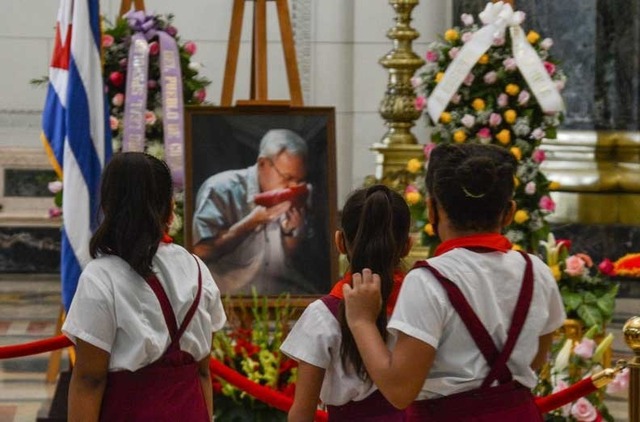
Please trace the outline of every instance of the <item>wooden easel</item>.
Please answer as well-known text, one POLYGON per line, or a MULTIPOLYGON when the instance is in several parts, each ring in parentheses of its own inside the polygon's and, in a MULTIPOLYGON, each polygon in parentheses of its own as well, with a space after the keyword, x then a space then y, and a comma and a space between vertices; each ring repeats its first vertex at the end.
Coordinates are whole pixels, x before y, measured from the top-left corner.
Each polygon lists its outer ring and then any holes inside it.
POLYGON ((134 9, 134 10, 141 11, 145 11, 145 7, 144 0, 122 0, 121 2, 119 14, 118 16, 121 17, 123 16, 131 10, 132 5, 133 3, 134 9))
POLYGON ((234 0, 221 99, 221 106, 228 106, 232 105, 243 19, 245 2, 250 1, 254 3, 253 29, 252 36, 251 75, 250 100, 237 100, 236 105, 262 105, 303 106, 303 101, 300 80, 295 51, 294 41, 287 0, 239 0, 234 0), (267 1, 272 1, 276 3, 277 12, 291 100, 268 100, 267 53, 266 6, 267 1))

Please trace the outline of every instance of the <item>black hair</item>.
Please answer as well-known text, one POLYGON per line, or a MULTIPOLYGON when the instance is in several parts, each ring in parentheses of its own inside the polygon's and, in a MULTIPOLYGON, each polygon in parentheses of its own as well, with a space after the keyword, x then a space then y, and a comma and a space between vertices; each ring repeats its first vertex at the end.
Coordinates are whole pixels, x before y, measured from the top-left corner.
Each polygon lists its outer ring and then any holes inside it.
POLYGON ((141 276, 146 277, 152 274, 151 264, 161 239, 167 227, 172 211, 172 178, 166 163, 150 155, 139 152, 116 153, 106 167, 102 177, 100 197, 102 216, 102 221, 90 241, 90 254, 94 259, 100 254, 116 255, 123 259, 141 276))
MULTIPOLYGON (((341 227, 352 273, 361 272, 364 268, 368 268, 381 277, 382 307, 376 321, 377 329, 385 340, 387 336, 386 326, 387 322, 386 305, 393 286, 393 274, 401 260, 409 239, 410 219, 410 211, 402 196, 383 185, 375 185, 370 187, 357 190, 349 196, 343 208, 341 219, 341 227)), ((360 378, 367 380, 368 376, 353 336, 348 327, 345 315, 344 301, 342 301, 339 310, 339 320, 342 334, 341 353, 342 364, 345 369, 350 361, 360 378)))
POLYGON ((478 232, 492 230, 499 226, 502 216, 509 209, 514 190, 514 177, 517 165, 517 161, 507 149, 498 146, 468 143, 470 144, 442 144, 433 149, 430 155, 426 178, 426 185, 429 196, 444 209, 452 225, 459 230, 478 232))

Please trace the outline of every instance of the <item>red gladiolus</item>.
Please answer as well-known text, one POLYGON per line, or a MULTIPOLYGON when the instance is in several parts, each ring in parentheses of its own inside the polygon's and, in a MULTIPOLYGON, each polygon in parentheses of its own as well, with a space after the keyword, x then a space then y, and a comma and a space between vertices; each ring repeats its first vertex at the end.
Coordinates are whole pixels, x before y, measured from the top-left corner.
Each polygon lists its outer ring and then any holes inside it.
POLYGON ((598 266, 599 271, 603 274, 609 276, 615 275, 614 265, 612 261, 606 257, 598 266))
POLYGON ((571 240, 567 239, 558 239, 556 242, 557 245, 562 248, 565 248, 567 252, 571 249, 571 240))

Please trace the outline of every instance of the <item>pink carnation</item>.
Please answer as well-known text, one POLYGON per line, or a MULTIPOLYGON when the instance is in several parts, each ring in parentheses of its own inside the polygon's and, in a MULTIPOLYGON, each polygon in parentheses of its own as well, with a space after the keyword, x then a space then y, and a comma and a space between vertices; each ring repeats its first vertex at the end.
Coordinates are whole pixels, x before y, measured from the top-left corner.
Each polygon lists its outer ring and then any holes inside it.
POLYGON ((114 117, 115 116, 110 116, 110 127, 112 131, 113 131, 117 130, 119 126, 119 122, 118 118, 114 117))
POLYGON ((474 19, 473 15, 465 13, 464 12, 461 16, 461 19, 463 23, 465 26, 469 26, 473 25, 474 21, 474 19))
POLYGON ((500 114, 496 113, 491 113, 491 114, 489 117, 489 124, 494 127, 498 126, 502 122, 502 118, 500 114))
POLYGON ((545 50, 549 50, 553 45, 553 40, 550 38, 545 38, 544 40, 540 42, 540 48, 544 49, 545 50))
POLYGON ((111 47, 114 43, 114 37, 108 34, 103 34, 102 37, 102 47, 107 48, 111 47))
POLYGON ((491 132, 489 128, 485 127, 484 127, 477 131, 477 133, 478 137, 483 138, 491 138, 491 132))
POLYGON ((614 380, 608 384, 606 390, 607 394, 615 394, 623 392, 627 390, 629 386, 629 368, 625 368, 615 376, 614 380))
POLYGON ((184 44, 184 48, 188 55, 189 54, 191 56, 195 54, 197 50, 197 48, 195 42, 191 41, 189 41, 184 44))
MULTIPOLYGON (((534 139, 539 140, 543 138, 545 134, 544 130, 541 128, 535 128, 531 134, 531 137, 534 139)), ((544 160, 545 157, 543 155, 542 159, 544 160)))
POLYGON ((411 78, 411 83, 413 87, 413 88, 417 88, 422 85, 422 78, 418 76, 416 76, 411 78))
POLYGON ((465 127, 470 128, 474 126, 475 122, 475 117, 469 114, 466 114, 462 117, 461 122, 465 127))
POLYGON ((555 203, 549 196, 545 195, 540 198, 539 204, 540 208, 548 212, 554 212, 556 207, 555 203))
POLYGON ((49 216, 50 218, 54 218, 58 217, 62 215, 62 211, 60 208, 56 207, 51 207, 49 210, 49 216))
POLYGON ((536 186, 535 182, 531 181, 532 182, 528 182, 525 186, 525 194, 529 195, 533 195, 536 191, 536 186))
POLYGON ((576 418, 578 422, 594 422, 598 417, 598 413, 594 406, 585 398, 583 397, 576 401, 573 405, 571 409, 571 415, 576 418))
POLYGON ((508 58, 503 61, 503 65, 507 71, 513 71, 517 69, 517 65, 515 59, 510 57, 511 58, 508 58))
POLYGON ((519 93, 518 98, 518 104, 522 106, 524 106, 528 103, 530 99, 530 95, 528 91, 527 90, 523 90, 519 93))
POLYGON ((415 109, 419 110, 420 111, 424 109, 427 103, 427 101, 425 97, 421 95, 417 95, 415 99, 414 104, 415 109))
POLYGON ((405 189, 405 194, 410 193, 412 193, 419 192, 416 186, 409 184, 411 185, 407 185, 407 187, 405 189))
POLYGON ((57 180, 48 183, 48 189, 50 192, 55 194, 61 191, 63 187, 63 185, 62 181, 57 180))
POLYGON ((508 104, 508 96, 506 93, 502 93, 498 96, 497 101, 497 103, 499 107, 506 107, 508 104))
POLYGON ((608 276, 614 275, 615 271, 613 262, 609 259, 605 258, 598 266, 599 271, 603 274, 607 275, 608 276))
POLYGON ((587 338, 583 338, 578 344, 574 346, 573 352, 578 356, 582 357, 584 359, 590 359, 593 355, 596 346, 596 342, 592 339, 587 338))
POLYGON ((159 52, 160 47, 158 43, 154 41, 149 44, 149 54, 153 56, 158 54, 159 52))
POLYGON ((459 104, 459 103, 461 99, 461 95, 457 93, 455 94, 454 94, 450 101, 451 103, 455 105, 459 104))
POLYGON ((553 63, 546 61, 543 63, 545 68, 550 76, 554 75, 555 71, 556 71, 556 67, 553 63))
POLYGON ((505 37, 503 36, 494 36, 493 41, 493 45, 499 47, 499 46, 503 46, 505 43, 505 37))
POLYGON ((117 95, 116 93, 112 99, 112 104, 116 107, 121 107, 124 103, 124 96, 122 93, 118 93, 117 95))
POLYGON ((450 49, 448 54, 450 59, 454 60, 459 51, 459 49, 458 47, 454 47, 450 49))
POLYGON ((473 33, 471 32, 467 32, 463 34, 462 35, 461 40, 465 43, 469 42, 473 37, 473 33))
POLYGON ((463 84, 467 86, 471 86, 475 78, 475 76, 471 73, 469 73, 465 78, 463 82, 463 84))
POLYGON ((483 79, 485 83, 490 85, 495 83, 497 80, 497 73, 494 71, 489 71, 491 72, 487 72, 484 76, 483 79))
MULTIPOLYGON (((533 161, 539 164, 543 162, 546 158, 546 154, 544 150, 540 149, 537 149, 533 151, 532 156, 533 161)), ((531 135, 538 140, 540 138, 536 138, 535 134, 531 135)), ((533 131, 535 132, 537 130, 541 130, 542 129, 537 129, 533 131)))
POLYGON ((195 91, 193 95, 194 100, 199 104, 204 102, 206 97, 206 91, 203 87, 202 89, 195 91))
POLYGON ((585 262, 577 256, 573 255, 568 257, 565 261, 565 273, 571 276, 581 276, 585 271, 585 262))
POLYGON ((155 124, 157 120, 157 118, 154 112, 152 111, 147 110, 145 113, 145 124, 151 126, 155 124))
POLYGON ((439 57, 438 53, 436 51, 428 50, 426 53, 426 61, 429 62, 437 62, 437 61, 439 57))
POLYGON ((425 158, 428 161, 431 152, 436 146, 436 144, 431 142, 424 146, 423 151, 425 158))

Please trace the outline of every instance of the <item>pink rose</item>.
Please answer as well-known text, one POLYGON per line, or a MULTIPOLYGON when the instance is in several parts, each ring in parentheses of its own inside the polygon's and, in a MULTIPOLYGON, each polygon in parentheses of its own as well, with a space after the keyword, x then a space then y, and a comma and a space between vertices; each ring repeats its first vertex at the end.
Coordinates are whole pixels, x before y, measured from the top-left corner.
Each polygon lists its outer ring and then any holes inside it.
POLYGON ((485 83, 490 85, 495 83, 497 80, 497 73, 494 71, 489 71, 491 72, 487 72, 484 76, 483 79, 485 83))
MULTIPOLYGON (((545 135, 545 133, 543 129, 541 128, 537 128, 532 131, 531 136, 534 139, 538 140, 542 139, 545 135)), ((543 154, 542 160, 544 160, 544 156, 543 154)))
MULTIPOLYGON (((532 156, 533 161, 539 164, 543 162, 546 158, 546 154, 544 150, 540 149, 537 149, 533 151, 532 156)), ((532 136, 535 138, 534 134, 532 136)), ((538 130, 540 129, 535 129, 538 130)))
POLYGON ((571 276, 581 276, 585 271, 585 262, 577 256, 573 255, 568 257, 565 261, 565 273, 571 276))
POLYGON ((165 28, 165 32, 169 34, 170 36, 174 37, 177 35, 178 31, 175 27, 170 25, 165 28))
POLYGON ((57 180, 48 183, 48 189, 50 192, 55 194, 61 191, 63 187, 62 181, 57 180))
POLYGON ((497 103, 499 107, 506 107, 508 104, 508 96, 506 93, 502 93, 498 96, 497 101, 497 103))
POLYGON ((493 46, 499 47, 504 45, 505 43, 505 37, 503 36, 495 35, 493 39, 493 46))
POLYGON ((540 48, 545 50, 549 50, 553 45, 553 40, 550 38, 545 38, 540 44, 540 48))
POLYGON ((599 271, 603 274, 609 276, 615 275, 614 266, 613 262, 610 259, 606 258, 601 262, 598 266, 599 271))
POLYGON ((536 191, 536 186, 535 182, 531 181, 532 182, 528 182, 525 186, 525 193, 528 195, 533 195, 536 191))
POLYGON ((193 95, 195 101, 200 104, 204 102, 206 97, 206 91, 203 87, 202 89, 195 91, 193 95))
POLYGON ((465 78, 463 82, 463 84, 467 86, 471 86, 471 85, 476 77, 471 73, 469 73, 465 78))
POLYGON ((625 368, 615 376, 614 380, 608 384, 606 390, 607 394, 617 394, 623 392, 627 390, 629 385, 629 368, 625 368))
POLYGON ((575 256, 576 256, 583 260, 586 266, 586 267, 591 268, 593 265, 593 261, 590 256, 584 253, 576 253, 575 256))
POLYGON ((475 117, 469 114, 466 114, 462 117, 461 122, 465 127, 470 128, 474 126, 475 122, 475 117))
POLYGON ((56 207, 51 207, 48 212, 49 212, 49 218, 54 218, 59 217, 62 215, 62 211, 60 208, 56 207))
POLYGON ((160 47, 158 43, 159 42, 154 41, 149 44, 149 54, 153 56, 157 55, 159 52, 160 47))
POLYGON ((524 106, 528 103, 530 99, 530 95, 528 91, 527 90, 523 90, 519 93, 518 97, 518 101, 517 99, 519 105, 524 106))
POLYGON ((416 110, 422 111, 425 107, 427 103, 427 101, 425 97, 421 95, 417 95, 414 101, 414 106, 416 110))
POLYGON ((465 32, 461 37, 462 42, 465 43, 469 42, 473 37, 473 33, 471 32, 465 32))
POLYGON ((124 79, 124 75, 120 72, 114 71, 116 72, 112 72, 109 76, 109 80, 114 87, 119 87, 123 85, 125 81, 124 79))
POLYGON ((579 421, 577 422, 594 422, 598 416, 598 413, 595 408, 586 398, 582 397, 576 401, 573 405, 571 409, 571 415, 579 421))
POLYGON ((405 190, 405 194, 410 193, 419 192, 416 186, 410 184, 409 186, 408 184, 405 190))
POLYGON ((450 49, 448 53, 449 58, 453 60, 457 55, 459 51, 459 49, 458 47, 454 47, 450 49))
POLYGON ((422 78, 418 76, 411 78, 411 83, 413 87, 413 88, 417 88, 421 86, 423 82, 422 78))
POLYGON ((491 132, 489 128, 485 127, 484 127, 477 131, 477 133, 478 137, 483 138, 491 138, 491 132))
POLYGON ((197 48, 195 42, 191 41, 189 41, 184 44, 184 48, 188 55, 189 54, 191 56, 195 54, 197 50, 197 48))
POLYGON ((431 151, 436 147, 436 144, 431 142, 424 146, 423 151, 425 157, 425 161, 426 159, 428 162, 430 155, 431 151))
POLYGON ((474 21, 474 19, 473 15, 465 13, 464 12, 461 16, 461 20, 465 26, 469 26, 473 25, 474 21))
POLYGON ((107 48, 111 47, 114 43, 114 37, 108 34, 103 34, 102 37, 102 47, 107 48))
POLYGON ((116 107, 121 107, 124 103, 124 94, 120 93, 116 93, 112 99, 112 104, 116 107))
POLYGON ((489 122, 490 126, 495 127, 501 124, 502 120, 502 118, 500 114, 496 113, 491 113, 491 115, 489 117, 489 122))
POLYGON ((157 118, 154 112, 152 111, 147 110, 145 113, 145 123, 150 126, 155 124, 157 120, 157 118))
POLYGON ((119 125, 119 121, 116 117, 112 116, 110 116, 110 127, 112 131, 114 131, 118 129, 119 125))
POLYGON ((543 64, 549 75, 551 76, 555 73, 556 69, 556 67, 553 63, 546 61, 545 60, 543 64))
POLYGON ((438 52, 430 50, 429 49, 426 53, 426 57, 425 57, 427 62, 437 62, 439 57, 438 52))
POLYGON ((459 103, 461 99, 461 95, 457 93, 451 98, 450 102, 455 105, 459 104, 459 103))
POLYGON ((545 195, 540 198, 539 205, 542 209, 548 212, 554 212, 556 207, 555 203, 550 197, 545 195))
POLYGON ((514 71, 517 69, 517 65, 515 59, 510 57, 511 58, 508 58, 503 61, 503 65, 507 71, 514 71))
POLYGON ((596 342, 592 339, 587 338, 583 338, 578 344, 574 346, 573 352, 578 356, 582 357, 584 359, 591 359, 596 346, 596 342))

